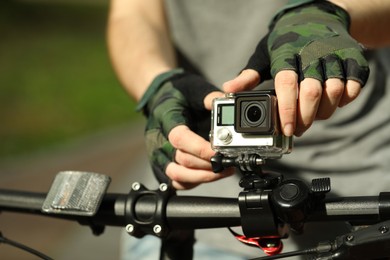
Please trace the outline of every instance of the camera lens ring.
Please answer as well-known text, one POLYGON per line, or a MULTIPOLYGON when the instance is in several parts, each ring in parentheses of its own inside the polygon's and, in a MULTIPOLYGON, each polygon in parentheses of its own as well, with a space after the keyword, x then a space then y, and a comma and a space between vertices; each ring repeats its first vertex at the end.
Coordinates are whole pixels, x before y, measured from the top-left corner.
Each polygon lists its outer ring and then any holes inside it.
POLYGON ((261 102, 252 102, 246 106, 244 112, 244 118, 248 126, 254 127, 258 126, 262 124, 265 118, 266 112, 266 110, 264 106, 261 102))

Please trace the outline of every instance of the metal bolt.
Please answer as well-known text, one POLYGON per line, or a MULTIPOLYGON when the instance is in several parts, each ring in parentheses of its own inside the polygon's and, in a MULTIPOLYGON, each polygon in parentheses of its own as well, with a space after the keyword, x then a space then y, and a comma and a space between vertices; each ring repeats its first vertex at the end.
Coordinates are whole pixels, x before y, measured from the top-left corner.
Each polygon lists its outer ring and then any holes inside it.
POLYGON ((125 227, 127 233, 132 234, 134 231, 134 226, 131 224, 126 225, 126 229, 125 227))
POLYGON ((385 226, 380 226, 382 227, 378 227, 380 228, 378 229, 381 234, 387 233, 389 231, 389 227, 385 226))
POLYGON ((160 191, 164 192, 164 191, 168 190, 168 185, 165 183, 161 183, 159 186, 160 191))
POLYGON ((138 191, 139 190, 141 186, 140 183, 136 182, 135 181, 132 185, 132 189, 136 191, 138 191))
POLYGON ((265 160, 264 160, 260 158, 256 158, 255 163, 258 167, 259 166, 265 164, 265 160))
POLYGON ((276 243, 267 243, 266 246, 268 248, 276 247, 276 243))
POLYGON ((354 238, 354 236, 352 235, 348 235, 346 238, 347 241, 349 242, 353 240, 354 238))
POLYGON ((159 225, 155 225, 153 228, 153 232, 156 234, 160 234, 162 231, 162 227, 159 225))

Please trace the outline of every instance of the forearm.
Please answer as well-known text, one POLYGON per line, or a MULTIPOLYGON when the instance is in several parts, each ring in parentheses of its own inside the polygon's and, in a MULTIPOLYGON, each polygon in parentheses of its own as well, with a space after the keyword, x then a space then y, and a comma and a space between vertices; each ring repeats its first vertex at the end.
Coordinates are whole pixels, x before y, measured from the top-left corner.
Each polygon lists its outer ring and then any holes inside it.
POLYGON ((134 0, 130 1, 126 0, 112 0, 108 25, 108 46, 113 66, 121 83, 133 98, 139 100, 155 76, 176 66, 173 47, 169 37, 168 29, 164 13, 163 1, 157 0, 134 0))
POLYGON ((351 24, 350 31, 352 36, 361 43, 367 47, 382 47, 390 44, 390 35, 387 30, 390 26, 390 0, 372 0, 368 1, 356 0, 328 0, 331 2, 343 8, 350 14, 351 20, 351 24))

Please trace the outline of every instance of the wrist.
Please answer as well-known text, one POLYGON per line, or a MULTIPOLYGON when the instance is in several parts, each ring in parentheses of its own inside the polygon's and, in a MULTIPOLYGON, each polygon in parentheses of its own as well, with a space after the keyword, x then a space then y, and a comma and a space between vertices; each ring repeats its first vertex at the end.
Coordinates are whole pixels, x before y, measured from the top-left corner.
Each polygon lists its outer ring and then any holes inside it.
POLYGON ((155 67, 150 67, 140 70, 142 71, 136 72, 132 72, 133 76, 137 77, 137 80, 132 84, 134 87, 132 91, 131 90, 131 94, 136 101, 140 102, 142 98, 154 80, 154 79, 160 75, 175 69, 176 68, 165 66, 157 66, 155 67))
POLYGON ((273 27, 276 21, 284 14, 290 10, 303 5, 310 3, 315 2, 315 0, 289 0, 285 6, 277 12, 271 20, 270 24, 268 25, 271 27, 273 27))
POLYGON ((289 1, 295 4, 289 4, 275 15, 271 22, 270 27, 273 28, 281 20, 287 20, 286 17, 292 17, 298 21, 293 21, 295 20, 284 22, 288 24, 300 23, 308 19, 317 20, 323 19, 324 15, 331 19, 325 18, 324 23, 332 22, 331 20, 337 21, 337 23, 341 23, 346 28, 349 30, 350 24, 350 16, 344 3, 340 1, 321 1, 317 0, 307 1, 301 0, 303 1, 289 1), (300 12, 300 15, 294 15, 294 12, 300 12))
POLYGON ((335 0, 327 0, 327 2, 329 2, 341 8, 347 12, 349 12, 349 8, 345 1, 335 0))
POLYGON ((154 78, 145 91, 142 96, 139 100, 139 102, 136 108, 137 111, 140 111, 144 109, 147 103, 151 98, 159 89, 164 83, 168 81, 173 77, 177 75, 185 73, 184 72, 184 70, 180 68, 175 68, 177 69, 172 69, 159 74, 155 77, 154 78))

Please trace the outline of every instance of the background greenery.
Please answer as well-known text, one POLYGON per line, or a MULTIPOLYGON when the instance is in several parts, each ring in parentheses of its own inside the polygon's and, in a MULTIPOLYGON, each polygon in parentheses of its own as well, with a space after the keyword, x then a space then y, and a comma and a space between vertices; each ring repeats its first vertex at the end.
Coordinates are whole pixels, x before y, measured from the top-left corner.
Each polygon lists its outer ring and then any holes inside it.
POLYGON ((17 155, 34 151, 65 142, 79 136, 84 135, 133 120, 137 120, 140 116, 134 112, 134 104, 117 81, 111 67, 108 56, 105 37, 108 3, 99 1, 60 2, 56 1, 2 1, 0 3, 0 157, 17 155))

